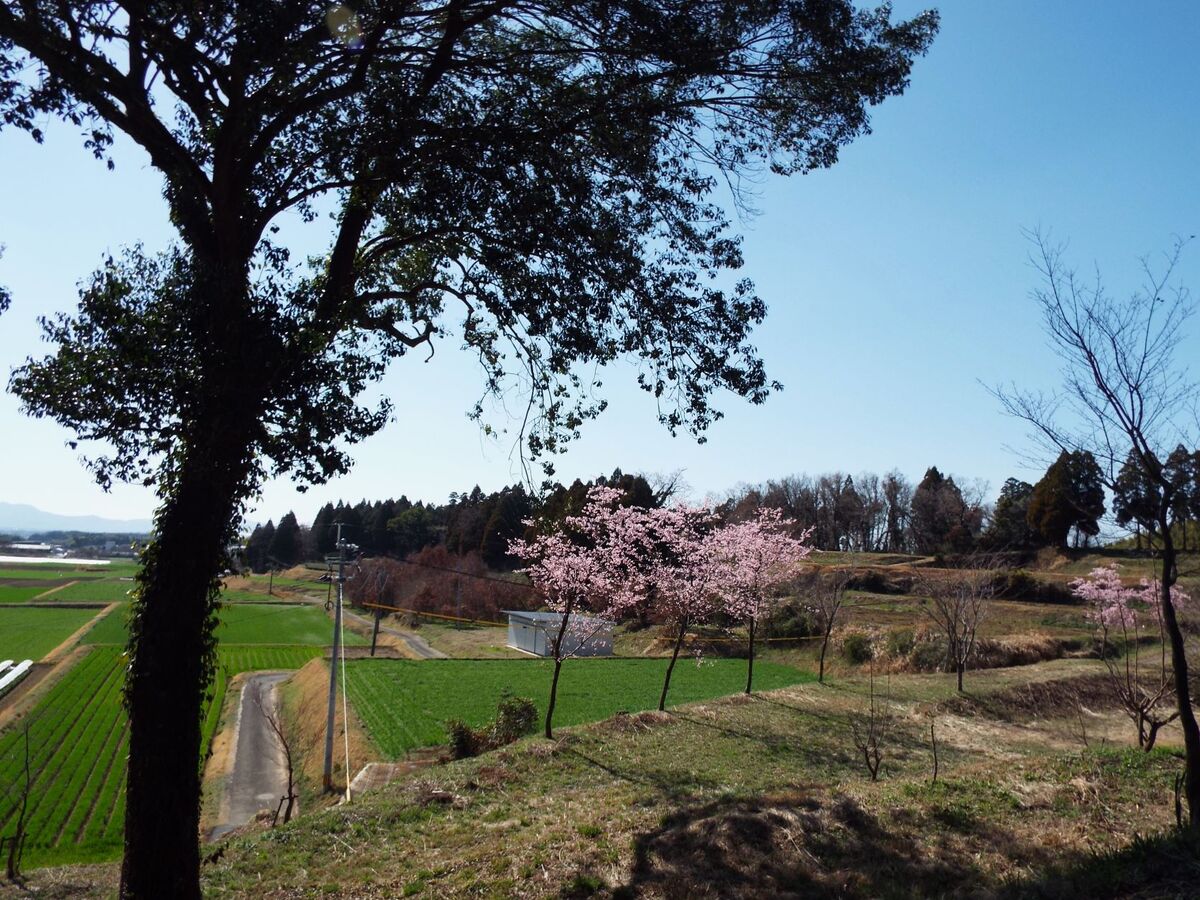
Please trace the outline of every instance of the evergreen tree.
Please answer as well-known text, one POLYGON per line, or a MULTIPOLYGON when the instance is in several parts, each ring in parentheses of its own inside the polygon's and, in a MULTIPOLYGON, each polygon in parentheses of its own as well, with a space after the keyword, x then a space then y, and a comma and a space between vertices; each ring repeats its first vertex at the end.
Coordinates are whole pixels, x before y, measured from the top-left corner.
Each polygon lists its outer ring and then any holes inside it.
POLYGON ((1063 451, 1035 487, 1030 499, 1027 516, 1030 526, 1038 532, 1046 543, 1066 549, 1072 528, 1086 538, 1099 534, 1099 520, 1105 512, 1102 473, 1093 455, 1086 451, 1069 452, 1063 451))
POLYGON ((1028 524, 1028 508, 1034 489, 1033 485, 1015 478, 1008 478, 1002 488, 986 534, 987 544, 996 549, 1030 549, 1040 544, 1042 536, 1028 524))
POLYGON ((1112 496, 1114 518, 1118 525, 1124 528, 1133 526, 1136 533, 1137 547, 1141 548, 1143 528, 1152 539, 1155 528, 1155 521, 1160 500, 1160 491, 1147 475, 1135 452, 1131 450, 1114 481, 1112 496))
POLYGON ((525 521, 533 510, 527 494, 519 484, 516 488, 503 490, 497 498, 485 528, 481 544, 479 548, 484 561, 493 568, 502 568, 511 567, 515 561, 508 553, 509 540, 522 536, 525 529, 525 521))
POLYGON ((266 525, 258 526, 254 529, 247 543, 246 550, 246 557, 247 563, 253 571, 260 572, 265 571, 268 567, 267 560, 270 550, 270 546, 274 538, 276 529, 272 521, 268 520, 266 525))
POLYGON ((273 538, 269 546, 270 564, 274 566, 290 567, 299 563, 303 556, 303 545, 300 527, 294 513, 290 511, 281 518, 280 523, 276 526, 273 538))
POLYGON ((978 511, 970 510, 953 478, 943 476, 936 467, 930 467, 912 495, 910 530, 915 549, 921 553, 935 553, 949 551, 966 552, 974 541, 973 530, 977 525, 978 511))
POLYGON ((335 539, 333 525, 336 513, 333 503, 326 503, 318 512, 312 524, 312 540, 315 556, 321 558, 334 551, 335 539))

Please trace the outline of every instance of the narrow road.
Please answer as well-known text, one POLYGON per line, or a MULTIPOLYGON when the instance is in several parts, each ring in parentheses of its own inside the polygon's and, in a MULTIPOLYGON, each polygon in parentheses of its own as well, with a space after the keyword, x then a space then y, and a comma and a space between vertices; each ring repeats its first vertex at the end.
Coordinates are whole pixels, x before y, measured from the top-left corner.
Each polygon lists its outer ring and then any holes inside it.
MULTIPOLYGON (((433 648, 422 638, 410 632, 389 627, 381 623, 380 632, 400 639, 421 659, 441 659, 448 658, 446 654, 433 648)), ((343 617, 355 620, 358 623, 370 629, 374 629, 374 622, 373 618, 354 613, 343 606, 343 617)))
MULTIPOLYGON (((287 792, 287 772, 284 754, 263 711, 277 709, 276 685, 291 673, 270 673, 249 677, 242 689, 236 722, 234 758, 221 804, 220 820, 210 835, 215 839, 252 820, 259 811, 265 809, 275 810, 287 792), (262 710, 254 700, 256 691, 261 695, 262 710)), ((294 808, 293 815, 299 812, 294 808)))

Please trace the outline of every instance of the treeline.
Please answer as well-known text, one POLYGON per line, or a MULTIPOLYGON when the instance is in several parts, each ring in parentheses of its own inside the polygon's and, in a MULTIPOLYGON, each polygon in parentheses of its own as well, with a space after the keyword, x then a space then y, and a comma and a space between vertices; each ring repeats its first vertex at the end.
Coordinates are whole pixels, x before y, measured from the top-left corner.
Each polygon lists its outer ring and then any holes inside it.
POLYGON ((441 547, 459 556, 477 553, 488 567, 499 570, 510 569, 519 564, 506 553, 510 541, 527 533, 526 519, 536 518, 541 523, 552 523, 583 506, 588 488, 594 484, 622 489, 628 503, 641 506, 661 505, 675 490, 673 481, 655 487, 642 475, 628 475, 619 470, 587 482, 577 480, 569 486, 557 485, 541 499, 531 496, 520 483, 486 495, 478 485, 468 492, 451 494, 445 504, 410 502, 407 497, 370 502, 364 499, 355 504, 329 503, 319 510, 310 528, 300 524, 290 511, 276 524, 271 521, 254 529, 244 550, 247 564, 256 571, 322 559, 337 553, 337 525, 341 522, 344 539, 357 546, 360 555, 406 558, 429 547, 441 547))
MULTIPOLYGON (((1010 477, 992 505, 979 482, 960 483, 933 465, 915 485, 897 470, 886 473, 796 475, 736 489, 717 509, 725 521, 744 521, 761 507, 780 508, 792 522, 795 535, 811 528, 810 544, 821 550, 960 555, 978 550, 1027 552, 1043 547, 1087 547, 1098 535, 1106 510, 1105 474, 1091 453, 1062 453, 1035 484, 1010 477)), ((299 524, 293 512, 254 530, 246 546, 246 562, 257 571, 336 554, 337 522, 362 555, 404 558, 435 546, 459 556, 475 554, 492 570, 506 570, 519 564, 506 553, 510 539, 527 536, 526 520, 535 519, 544 528, 583 508, 588 488, 595 484, 622 489, 625 504, 650 508, 661 506, 677 492, 678 480, 652 481, 617 469, 610 476, 556 486, 543 497, 534 497, 520 483, 486 495, 478 486, 465 493, 452 493, 445 504, 410 502, 407 498, 328 504, 320 510, 310 528, 299 524)), ((1159 495, 1131 456, 1116 477, 1110 497, 1116 524, 1136 531, 1139 547, 1143 533, 1152 536, 1159 495)), ((1183 549, 1200 545, 1200 453, 1179 446, 1165 464, 1175 488, 1174 513, 1184 536, 1183 549)))
MULTIPOLYGON (((985 503, 983 488, 976 483, 964 486, 932 466, 916 486, 895 470, 884 475, 831 473, 818 476, 798 475, 738 490, 723 504, 726 517, 741 519, 760 507, 780 507, 793 522, 796 532, 812 529, 811 543, 824 550, 936 554, 969 553, 975 551, 1031 551, 1043 547, 1085 547, 1100 533, 1100 522, 1106 512, 1104 474, 1092 453, 1063 451, 1035 485, 1012 477, 1005 482, 994 505, 985 503)), ((1131 458, 1119 473, 1112 493, 1113 513, 1118 525, 1151 532, 1159 494, 1139 476, 1139 468, 1131 458)), ((1175 516, 1186 536, 1189 523, 1200 519, 1200 453, 1179 447, 1166 463, 1175 486, 1175 516)))

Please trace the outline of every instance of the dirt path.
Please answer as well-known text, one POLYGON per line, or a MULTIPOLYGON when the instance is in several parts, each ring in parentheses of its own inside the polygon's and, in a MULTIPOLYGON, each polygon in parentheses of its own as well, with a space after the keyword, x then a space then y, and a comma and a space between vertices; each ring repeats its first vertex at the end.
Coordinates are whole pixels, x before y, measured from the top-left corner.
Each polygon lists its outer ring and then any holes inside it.
POLYGON ((242 688, 234 730, 233 763, 228 776, 217 824, 210 835, 215 839, 252 820, 261 809, 274 810, 287 792, 287 772, 282 751, 263 712, 254 701, 255 690, 261 691, 263 706, 270 711, 277 707, 276 686, 292 673, 271 673, 251 676, 242 688))
MULTIPOLYGON (((418 659, 441 659, 448 658, 446 654, 432 647, 422 638, 410 632, 389 627, 381 624, 380 632, 399 639, 418 659)), ((343 616, 369 629, 375 628, 373 619, 359 615, 343 608, 343 616)))
POLYGON ((105 607, 96 615, 43 657, 41 662, 53 662, 73 648, 79 640, 103 618, 116 608, 117 603, 111 603, 105 607))
POLYGON ((61 584, 53 588, 36 595, 29 600, 33 601, 41 600, 53 594, 66 588, 79 583, 78 581, 70 581, 64 584, 61 584))

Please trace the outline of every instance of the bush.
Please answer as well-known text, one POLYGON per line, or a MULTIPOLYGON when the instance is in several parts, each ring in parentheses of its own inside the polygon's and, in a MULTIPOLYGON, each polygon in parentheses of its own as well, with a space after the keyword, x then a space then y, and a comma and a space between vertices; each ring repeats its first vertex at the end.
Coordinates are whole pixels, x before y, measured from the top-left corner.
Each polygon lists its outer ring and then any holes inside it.
POLYGON ((909 661, 913 671, 928 672, 940 671, 945 665, 947 654, 947 647, 945 639, 935 639, 927 641, 915 643, 909 656, 909 661))
POLYGON ((450 758, 457 759, 463 759, 476 756, 485 751, 488 743, 487 736, 483 731, 475 729, 461 720, 456 719, 445 722, 445 728, 450 738, 449 745, 450 758))
POLYGON ((871 636, 863 632, 850 632, 843 637, 841 648, 842 655, 850 662, 857 664, 865 663, 872 659, 873 655, 871 636))
POLYGON ((460 720, 448 720, 444 726, 449 736, 449 753, 452 760, 473 757, 513 742, 535 730, 538 716, 537 707, 531 699, 504 693, 497 706, 497 717, 487 727, 476 729, 460 720))
POLYGON ((792 600, 782 605, 777 611, 770 624, 770 637, 800 638, 813 636, 821 632, 817 616, 813 610, 796 601, 792 600))
POLYGON ((492 747, 496 747, 511 743, 534 731, 537 725, 538 709, 530 698, 512 696, 506 693, 498 703, 498 715, 490 730, 492 747))
POLYGON ((887 655, 893 659, 901 659, 908 656, 913 650, 916 644, 916 638, 912 629, 899 629, 888 632, 886 643, 887 655))

